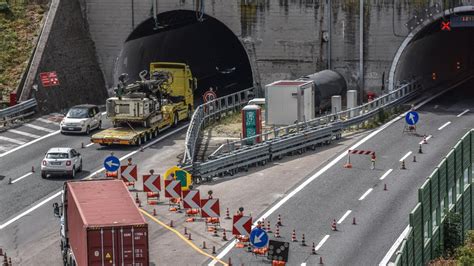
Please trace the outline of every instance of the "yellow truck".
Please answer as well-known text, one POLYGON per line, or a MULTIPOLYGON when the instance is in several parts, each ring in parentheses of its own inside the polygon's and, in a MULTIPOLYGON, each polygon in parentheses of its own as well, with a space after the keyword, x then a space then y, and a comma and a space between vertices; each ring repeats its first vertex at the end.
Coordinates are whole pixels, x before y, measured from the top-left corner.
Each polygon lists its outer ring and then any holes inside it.
POLYGON ((190 68, 186 64, 170 62, 152 62, 150 66, 149 78, 147 78, 148 72, 145 70, 140 73, 140 80, 127 85, 126 74, 122 74, 119 78, 119 82, 115 90, 115 97, 108 98, 106 102, 107 116, 112 122, 113 127, 94 134, 91 138, 91 142, 103 145, 110 145, 114 144, 123 145, 140 145, 148 140, 157 136, 159 132, 173 126, 177 125, 179 121, 190 119, 193 111, 193 92, 197 85, 196 80, 192 75, 190 68))

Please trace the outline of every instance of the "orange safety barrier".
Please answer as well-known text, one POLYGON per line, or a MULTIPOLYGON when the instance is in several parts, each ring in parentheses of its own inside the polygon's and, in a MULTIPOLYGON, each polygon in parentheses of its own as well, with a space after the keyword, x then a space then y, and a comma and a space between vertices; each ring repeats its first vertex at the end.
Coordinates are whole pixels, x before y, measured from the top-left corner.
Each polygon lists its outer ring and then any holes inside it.
POLYGON ((282 266, 286 265, 286 262, 284 261, 273 260, 272 262, 272 266, 277 266, 284 265, 282 266))
POLYGON ((170 198, 169 201, 169 210, 172 211, 176 211, 180 209, 181 208, 180 204, 181 202, 181 198, 170 198))
POLYGON ((249 236, 244 235, 240 235, 236 237, 238 238, 237 239, 241 242, 249 242, 249 236))
POLYGON ((150 205, 158 205, 159 197, 159 193, 157 192, 147 192, 147 204, 150 205))
POLYGON ((266 252, 267 254, 268 248, 266 247, 262 247, 264 248, 255 248, 253 251, 254 254, 259 255, 265 256, 266 252))
POLYGON ((190 216, 194 216, 199 214, 199 209, 187 209, 186 211, 186 215, 190 216))

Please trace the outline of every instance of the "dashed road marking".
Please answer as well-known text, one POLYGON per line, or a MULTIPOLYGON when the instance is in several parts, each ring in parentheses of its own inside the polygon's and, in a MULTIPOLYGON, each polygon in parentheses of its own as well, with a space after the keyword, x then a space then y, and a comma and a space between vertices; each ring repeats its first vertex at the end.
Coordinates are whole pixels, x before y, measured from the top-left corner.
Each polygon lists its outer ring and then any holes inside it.
POLYGON ((30 173, 28 173, 14 180, 12 180, 11 184, 12 182, 12 184, 17 182, 22 179, 33 174, 31 171, 30 173))
POLYGON ((42 131, 48 132, 51 133, 55 132, 57 130, 54 130, 47 128, 31 124, 25 124, 23 125, 34 129, 36 129, 42 131))
POLYGON ((331 235, 325 235, 324 237, 318 244, 315 248, 316 252, 317 251, 320 249, 330 236, 331 235))
POLYGON ((91 144, 88 144, 84 147, 89 147, 95 144, 93 143, 89 143, 91 144))
POLYGON ((439 128, 438 127, 439 132, 441 130, 450 124, 451 124, 451 121, 449 121, 447 122, 439 128))
POLYGON ((0 140, 2 140, 13 143, 21 145, 25 144, 26 142, 19 140, 6 137, 2 136, 0 136, 0 140))
POLYGON ((378 179, 382 180, 386 178, 393 170, 394 169, 390 169, 388 170, 378 179))
POLYGON ((41 136, 34 134, 30 133, 17 130, 11 129, 6 131, 9 132, 16 134, 25 136, 33 138, 40 138, 41 136))
POLYGON ((412 151, 410 151, 402 157, 399 161, 401 162, 406 159, 406 158, 412 154, 412 151))
POLYGON ((344 220, 344 219, 353 211, 349 210, 337 221, 337 224, 341 224, 344 220))
POLYGON ((470 109, 467 109, 461 113, 457 115, 458 118, 470 111, 470 109))
POLYGON ((43 122, 43 123, 54 124, 58 125, 60 123, 58 122, 53 121, 46 119, 42 118, 38 118, 37 120, 43 122))
POLYGON ((372 192, 373 188, 371 188, 367 190, 359 199, 359 201, 362 201, 364 198, 365 200, 365 198, 368 194, 372 192))
POLYGON ((1 154, 0 153, 0 158, 16 151, 23 148, 33 144, 37 142, 42 140, 59 133, 60 132, 59 130, 41 137, 29 142, 15 148, 7 151, 1 154))

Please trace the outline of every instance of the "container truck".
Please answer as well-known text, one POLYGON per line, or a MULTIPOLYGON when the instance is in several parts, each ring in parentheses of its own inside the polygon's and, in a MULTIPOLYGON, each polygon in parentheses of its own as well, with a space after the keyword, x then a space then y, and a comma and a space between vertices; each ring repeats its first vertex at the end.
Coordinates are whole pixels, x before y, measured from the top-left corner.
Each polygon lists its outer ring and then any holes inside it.
POLYGON ((126 79, 127 75, 123 73, 119 78, 119 82, 115 90, 115 97, 108 98, 106 102, 107 117, 112 121, 113 127, 107 129, 95 134, 91 137, 91 141, 103 145, 117 144, 126 145, 140 145, 151 138, 156 137, 159 132, 173 126, 177 125, 179 121, 191 118, 193 110, 193 92, 197 85, 196 81, 193 77, 190 68, 186 64, 166 62, 155 62, 150 64, 149 78, 147 79, 148 72, 145 70, 139 74, 141 80, 128 84, 126 79))
POLYGON ((148 226, 144 218, 138 209, 131 195, 122 180, 106 179, 100 180, 66 181, 63 187, 62 204, 53 203, 54 213, 61 219, 61 248, 64 265, 73 266, 118 265, 149 266, 148 237, 148 226))

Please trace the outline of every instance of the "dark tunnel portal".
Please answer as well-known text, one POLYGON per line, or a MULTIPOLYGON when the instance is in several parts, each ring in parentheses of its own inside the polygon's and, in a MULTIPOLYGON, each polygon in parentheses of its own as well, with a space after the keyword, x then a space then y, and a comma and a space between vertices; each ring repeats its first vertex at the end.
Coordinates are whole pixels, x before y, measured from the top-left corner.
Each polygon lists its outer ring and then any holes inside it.
POLYGON ((252 72, 248 57, 242 44, 232 31, 219 21, 205 14, 201 22, 197 20, 196 11, 176 10, 157 14, 158 26, 155 30, 155 22, 153 18, 148 19, 140 24, 128 37, 118 59, 116 70, 114 74, 114 83, 118 82, 117 77, 122 73, 128 73, 130 83, 139 79, 138 74, 141 70, 148 69, 150 62, 160 61, 165 62, 177 62, 189 64, 194 77, 198 79, 198 88, 195 92, 195 100, 201 102, 202 94, 212 86, 217 92, 218 97, 251 87, 253 83, 252 72))
MULTIPOLYGON (((404 50, 396 68, 395 80, 402 81, 408 81, 415 77, 421 78, 425 88, 429 88, 437 85, 441 83, 453 83, 462 79, 464 75, 474 70, 474 27, 453 27, 449 30, 442 30, 442 24, 443 20, 439 19, 420 30, 410 42, 404 50)), ((474 13, 458 13, 451 16, 474 16, 474 13)), ((444 22, 449 21, 450 17, 446 17, 444 22)))

